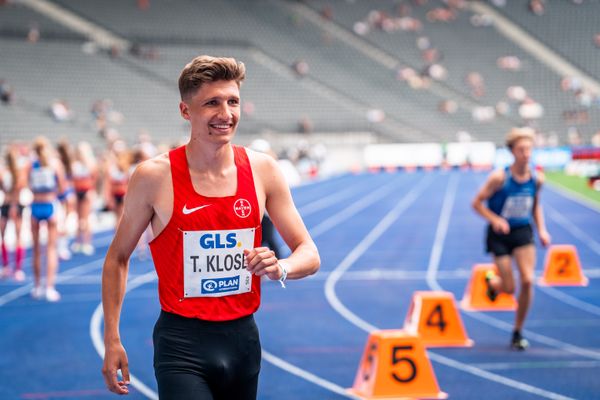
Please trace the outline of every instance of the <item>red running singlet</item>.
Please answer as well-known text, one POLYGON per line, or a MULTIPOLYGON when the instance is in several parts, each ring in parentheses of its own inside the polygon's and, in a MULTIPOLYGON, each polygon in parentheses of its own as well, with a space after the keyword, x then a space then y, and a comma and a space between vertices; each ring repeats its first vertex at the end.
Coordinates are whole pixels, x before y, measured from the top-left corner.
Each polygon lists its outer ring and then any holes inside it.
POLYGON ((185 145, 169 152, 174 195, 173 213, 163 231, 149 244, 159 281, 159 297, 162 310, 186 317, 212 321, 223 321, 237 319, 254 313, 260 305, 260 277, 250 274, 244 266, 243 250, 261 246, 261 234, 260 213, 250 163, 244 147, 233 146, 235 164, 237 169, 237 187, 235 196, 219 197, 208 197, 198 194, 193 187, 186 156, 185 145))

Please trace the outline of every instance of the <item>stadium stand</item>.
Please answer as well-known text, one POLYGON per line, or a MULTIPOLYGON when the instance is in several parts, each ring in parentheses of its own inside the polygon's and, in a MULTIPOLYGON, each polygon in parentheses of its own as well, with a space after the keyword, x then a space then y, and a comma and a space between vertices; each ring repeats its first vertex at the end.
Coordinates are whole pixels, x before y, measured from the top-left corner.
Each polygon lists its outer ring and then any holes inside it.
MULTIPOLYGON (((431 1, 421 7, 414 2, 332 2, 324 0, 292 1, 269 0, 251 1, 234 0, 191 2, 187 1, 151 2, 148 8, 140 9, 135 2, 78 0, 55 0, 56 4, 128 41, 130 51, 99 51, 82 36, 18 3, 3 6, 0 21, 2 62, 0 74, 15 90, 16 103, 0 110, 6 122, 2 139, 33 137, 39 132, 88 138, 96 133, 90 113, 92 102, 106 97, 124 117, 123 122, 114 126, 127 138, 134 137, 140 129, 147 129, 156 139, 173 138, 185 132, 185 125, 177 114, 176 79, 183 63, 199 53, 231 55, 245 61, 249 72, 243 91, 247 106, 240 134, 268 131, 292 132, 307 129, 317 132, 373 131, 386 141, 422 142, 427 141, 455 141, 459 132, 466 132, 475 140, 488 140, 499 143, 509 126, 528 123, 544 133, 558 137, 560 142, 566 142, 566 133, 575 126, 585 141, 600 127, 599 106, 583 107, 573 93, 561 90, 561 77, 490 26, 474 26, 474 17, 482 17, 465 8, 450 9, 441 1, 431 1), (422 25, 420 32, 408 32, 381 26, 361 35, 355 33, 356 22, 367 21, 375 10, 399 22, 402 4, 411 4, 409 15, 422 25), (530 98, 544 107, 543 118, 524 121, 518 114, 519 103, 507 97, 507 88, 524 87, 530 98), (440 51, 441 57, 437 62, 448 72, 445 79, 432 79, 428 76, 432 61, 426 62, 417 46, 418 40, 440 51), (56 99, 65 99, 75 111, 73 122, 57 123, 48 117, 48 106, 56 99), (417 88, 397 78, 402 68, 412 68, 424 83, 417 88), (483 79, 485 91, 476 95, 464 81, 470 72, 478 73, 483 79), (520 71, 501 69, 496 65, 501 56, 515 56, 520 62, 520 71), (432 11, 453 10, 452 20, 448 22, 433 21, 432 11), (35 44, 24 41, 31 26, 39 26, 40 40, 35 44), (564 115, 584 115, 585 121, 574 121, 564 115), (296 69, 299 63, 309 70, 303 72, 296 69), (502 115, 495 111, 501 108, 507 109, 502 115), (448 105, 451 110, 439 111, 448 105), (384 54, 381 58, 369 54, 384 54)), ((517 22, 526 23, 517 8, 507 6, 501 11, 517 22)), ((593 21, 586 19, 589 26, 577 29, 593 31, 593 21)), ((587 5, 573 8, 578 16, 587 5)))

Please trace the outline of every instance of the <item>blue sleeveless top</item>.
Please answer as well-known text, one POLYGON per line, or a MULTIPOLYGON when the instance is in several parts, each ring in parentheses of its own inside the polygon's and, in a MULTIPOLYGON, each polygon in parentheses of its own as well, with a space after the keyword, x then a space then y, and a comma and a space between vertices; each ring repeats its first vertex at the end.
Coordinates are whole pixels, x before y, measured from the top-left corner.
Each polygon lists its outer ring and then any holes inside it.
POLYGON ((511 228, 517 228, 531 224, 534 203, 537 190, 537 185, 535 172, 532 168, 530 179, 522 183, 517 182, 513 177, 509 167, 505 167, 505 179, 502 188, 492 195, 488 201, 488 208, 495 213, 499 215, 507 220, 511 228))
POLYGON ((33 193, 46 193, 55 192, 58 188, 58 180, 56 175, 53 169, 49 167, 43 167, 37 160, 33 162, 29 178, 30 182, 30 186, 33 193))

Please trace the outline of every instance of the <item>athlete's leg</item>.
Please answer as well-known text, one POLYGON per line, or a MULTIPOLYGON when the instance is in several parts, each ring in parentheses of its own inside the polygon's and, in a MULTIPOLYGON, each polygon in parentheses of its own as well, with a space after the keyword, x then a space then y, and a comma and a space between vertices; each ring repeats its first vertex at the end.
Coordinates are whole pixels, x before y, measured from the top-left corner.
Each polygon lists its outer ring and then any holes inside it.
POLYGON ((54 289, 56 275, 58 267, 58 256, 57 249, 58 235, 59 237, 57 222, 55 217, 51 217, 51 218, 47 220, 47 228, 48 232, 47 249, 46 253, 47 255, 47 288, 51 288, 54 289))
POLYGON ((92 198, 93 194, 92 191, 87 191, 84 196, 82 200, 78 204, 78 215, 79 219, 78 224, 80 233, 81 243, 87 244, 91 245, 91 229, 89 223, 89 219, 91 211, 92 203, 92 198))
POLYGON ((32 244, 33 246, 33 267, 34 289, 40 287, 41 271, 41 262, 40 239, 39 235, 40 227, 40 222, 36 218, 32 216, 31 221, 32 244))
POLYGON ((9 267, 9 262, 8 249, 6 245, 5 236, 6 229, 8 220, 8 218, 0 215, 0 240, 2 264, 3 269, 2 274, 9 272, 8 265, 9 267))
MULTIPOLYGON (((21 281, 25 279, 25 275, 22 270, 22 266, 25 253, 25 249, 23 247, 21 239, 22 223, 22 209, 15 211, 14 225, 15 229, 15 278, 21 281)), ((17 208, 22 206, 18 205, 17 208)))
POLYGON ((494 262, 498 269, 498 274, 494 277, 490 279, 490 284, 495 291, 499 293, 501 292, 504 293, 511 294, 515 292, 515 286, 514 279, 512 271, 512 259, 510 255, 505 255, 501 256, 494 256, 494 262))
POLYGON ((199 375, 190 371, 174 370, 155 370, 155 374, 158 386, 158 393, 160 400, 194 400, 198 399, 209 400, 213 400, 214 398, 207 382, 199 375))
POLYGON ((518 297, 518 306, 515 321, 515 330, 521 330, 530 307, 533 295, 533 286, 534 272, 536 259, 535 246, 532 244, 515 248, 513 253, 520 275, 520 291, 518 297))
POLYGON ((229 336, 229 340, 233 342, 233 346, 222 346, 224 350, 222 354, 223 358, 217 371, 212 377, 211 382, 217 382, 212 386, 215 400, 237 399, 242 400, 256 400, 261 358, 261 349, 258 329, 253 318, 249 318, 244 320, 241 324, 234 329, 229 336))

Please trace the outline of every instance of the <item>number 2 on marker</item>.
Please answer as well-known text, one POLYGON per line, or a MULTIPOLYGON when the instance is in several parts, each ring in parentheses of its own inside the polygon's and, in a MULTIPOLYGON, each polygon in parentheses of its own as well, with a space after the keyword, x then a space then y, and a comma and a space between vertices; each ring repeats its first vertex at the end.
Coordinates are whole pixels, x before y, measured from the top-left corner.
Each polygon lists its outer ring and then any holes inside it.
POLYGON ((559 267, 557 273, 560 275, 566 274, 570 259, 569 255, 564 253, 561 253, 556 255, 556 260, 559 265, 559 267))

